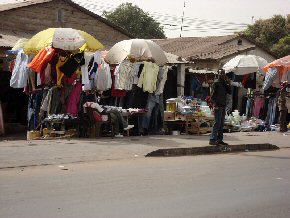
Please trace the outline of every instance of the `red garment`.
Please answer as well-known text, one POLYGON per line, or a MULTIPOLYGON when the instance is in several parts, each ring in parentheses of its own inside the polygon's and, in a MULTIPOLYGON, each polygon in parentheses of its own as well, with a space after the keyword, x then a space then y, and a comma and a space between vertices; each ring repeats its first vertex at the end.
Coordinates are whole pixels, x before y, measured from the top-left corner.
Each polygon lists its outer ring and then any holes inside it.
POLYGON ((242 84, 244 88, 246 85, 246 84, 250 77, 250 74, 247 74, 243 76, 242 84))
POLYGON ((74 86, 70 94, 70 95, 67 100, 66 111, 66 113, 68 113, 76 117, 78 114, 78 107, 80 99, 81 92, 82 90, 82 86, 81 82, 77 82, 74 86))
POLYGON ((63 84, 67 84, 72 85, 75 81, 77 78, 77 74, 75 73, 70 77, 69 77, 65 75, 63 77, 63 84))
POLYGON ((127 92, 128 91, 124 90, 115 89, 115 74, 114 76, 115 68, 117 67, 113 66, 115 67, 111 67, 110 72, 111 70, 112 84, 112 88, 111 95, 115 97, 122 97, 126 96, 127 92))

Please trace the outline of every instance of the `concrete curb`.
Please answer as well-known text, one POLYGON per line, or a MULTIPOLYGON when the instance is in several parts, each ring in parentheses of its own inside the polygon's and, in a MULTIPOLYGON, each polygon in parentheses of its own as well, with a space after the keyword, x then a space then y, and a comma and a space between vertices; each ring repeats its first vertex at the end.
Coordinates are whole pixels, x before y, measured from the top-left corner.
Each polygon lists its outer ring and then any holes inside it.
POLYGON ((239 152, 258 151, 275 150, 280 149, 278 146, 267 143, 265 144, 247 144, 233 145, 229 146, 231 149, 231 151, 222 152, 215 146, 196 147, 188 148, 179 148, 163 149, 159 149, 155 151, 149 153, 144 157, 164 157, 181 156, 202 155, 208 154, 229 153, 239 152))

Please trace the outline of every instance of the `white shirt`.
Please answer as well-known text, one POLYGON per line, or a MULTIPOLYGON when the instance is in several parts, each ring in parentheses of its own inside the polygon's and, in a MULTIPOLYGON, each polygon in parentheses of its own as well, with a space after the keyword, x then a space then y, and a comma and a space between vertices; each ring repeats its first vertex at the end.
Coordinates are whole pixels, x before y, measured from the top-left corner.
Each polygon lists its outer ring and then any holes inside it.
POLYGON ((164 87, 167 80, 168 66, 162 66, 164 67, 160 67, 159 70, 157 78, 157 87, 155 93, 155 95, 159 95, 163 93, 164 87))
POLYGON ((105 91, 111 88, 112 86, 112 82, 110 70, 110 66, 106 63, 104 62, 99 66, 95 79, 95 86, 97 90, 101 91, 105 91))
POLYGON ((10 81, 10 86, 14 88, 23 88, 27 86, 27 82, 29 73, 29 68, 28 70, 27 66, 29 59, 27 55, 25 54, 24 53, 22 49, 17 55, 16 58, 15 64, 10 81))
POLYGON ((134 80, 135 72, 135 68, 134 64, 127 60, 126 60, 122 62, 121 62, 119 67, 115 72, 115 89, 124 90, 132 90, 132 85, 134 80))
POLYGON ((81 66, 82 78, 82 84, 86 85, 90 84, 89 76, 89 72, 88 67, 90 61, 94 54, 90 52, 85 52, 84 54, 85 64, 81 66))

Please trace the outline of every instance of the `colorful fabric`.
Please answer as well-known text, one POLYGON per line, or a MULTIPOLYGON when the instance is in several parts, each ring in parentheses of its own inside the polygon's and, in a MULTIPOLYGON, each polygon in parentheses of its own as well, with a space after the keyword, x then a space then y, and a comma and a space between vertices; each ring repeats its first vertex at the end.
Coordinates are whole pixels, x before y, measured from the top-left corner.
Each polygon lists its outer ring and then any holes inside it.
POLYGON ((64 74, 60 69, 60 67, 64 65, 68 60, 68 59, 69 58, 65 57, 60 56, 58 61, 56 65, 57 77, 57 86, 61 86, 62 84, 62 79, 64 75, 64 74))
POLYGON ((53 57, 55 53, 55 51, 54 49, 50 47, 51 48, 44 48, 40 50, 40 51, 27 66, 34 71, 38 73, 43 73, 48 63, 53 57))

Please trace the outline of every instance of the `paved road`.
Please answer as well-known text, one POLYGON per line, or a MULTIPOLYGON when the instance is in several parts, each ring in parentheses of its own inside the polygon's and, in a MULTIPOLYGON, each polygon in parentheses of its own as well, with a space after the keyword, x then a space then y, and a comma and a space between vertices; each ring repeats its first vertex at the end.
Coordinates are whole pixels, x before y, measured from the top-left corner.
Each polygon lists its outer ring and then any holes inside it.
POLYGON ((274 218, 289 218, 290 212, 290 148, 284 148, 276 151, 254 152, 235 154, 204 155, 200 156, 161 158, 144 158, 113 160, 65 164, 61 167, 60 164, 45 166, 6 168, 0 170, 0 218, 97 218, 102 217, 115 218, 148 218, 183 218, 192 217, 205 218, 222 217, 249 218, 253 217, 274 218))
MULTIPOLYGON (((208 146, 209 134, 205 135, 191 135, 169 136, 127 137, 114 139, 108 138, 89 139, 53 140, 37 140, 33 141, 19 140, 15 140, 15 138, 9 138, 9 140, 4 140, 0 141, 0 169, 23 166, 31 166, 53 164, 62 164, 78 162, 98 161, 105 160, 136 159, 136 157, 143 157, 147 154, 158 149, 173 148, 182 148, 208 146)), ((225 141, 232 145, 239 144, 262 143, 270 143, 282 148, 289 147, 290 136, 290 132, 286 133, 270 132, 239 132, 237 133, 225 133, 225 141)))

